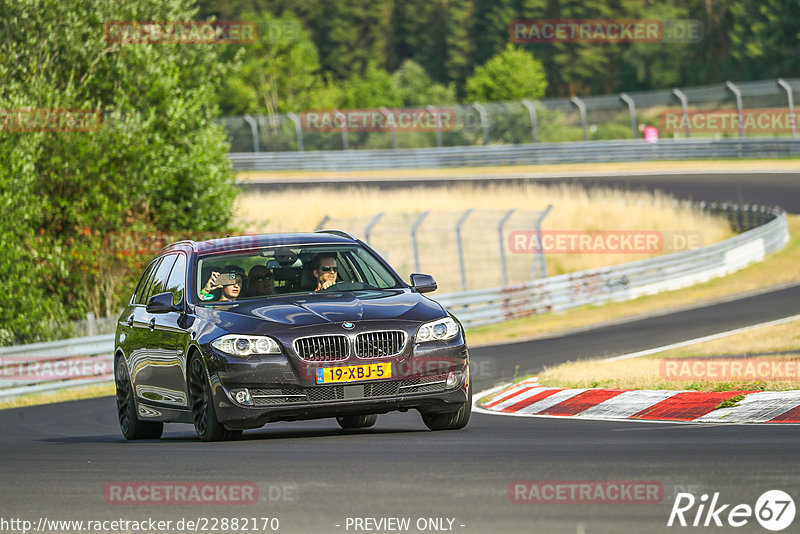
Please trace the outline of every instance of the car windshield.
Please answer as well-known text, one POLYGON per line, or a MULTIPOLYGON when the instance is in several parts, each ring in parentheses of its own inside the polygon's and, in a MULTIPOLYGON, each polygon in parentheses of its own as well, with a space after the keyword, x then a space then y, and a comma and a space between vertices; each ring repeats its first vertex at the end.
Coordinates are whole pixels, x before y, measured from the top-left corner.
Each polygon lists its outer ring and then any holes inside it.
POLYGON ((292 246, 270 247, 242 254, 230 253, 202 256, 199 261, 195 293, 198 300, 209 303, 267 298, 277 296, 323 291, 337 291, 380 290, 402 287, 401 282, 372 254, 359 245, 318 245, 314 246, 292 246))

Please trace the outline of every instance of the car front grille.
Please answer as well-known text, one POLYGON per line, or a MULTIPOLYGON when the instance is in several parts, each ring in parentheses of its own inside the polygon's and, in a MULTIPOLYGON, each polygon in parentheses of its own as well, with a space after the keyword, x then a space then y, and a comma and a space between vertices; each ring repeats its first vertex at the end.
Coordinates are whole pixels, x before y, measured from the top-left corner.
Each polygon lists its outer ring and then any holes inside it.
POLYGON ((406 333, 402 331, 377 331, 357 334, 355 345, 356 356, 360 358, 377 358, 394 356, 400 353, 405 345, 406 333))
POLYGON ((402 380, 390 380, 377 382, 330 386, 322 386, 305 388, 293 386, 269 388, 250 388, 250 392, 255 406, 283 405, 299 403, 336 401, 345 399, 345 387, 363 387, 363 398, 389 397, 417 393, 428 393, 444 391, 446 375, 436 375, 402 380))
POLYGON ((295 340, 294 347, 297 353, 303 360, 315 362, 324 362, 346 360, 349 355, 349 341, 346 335, 324 335, 301 338, 295 340))

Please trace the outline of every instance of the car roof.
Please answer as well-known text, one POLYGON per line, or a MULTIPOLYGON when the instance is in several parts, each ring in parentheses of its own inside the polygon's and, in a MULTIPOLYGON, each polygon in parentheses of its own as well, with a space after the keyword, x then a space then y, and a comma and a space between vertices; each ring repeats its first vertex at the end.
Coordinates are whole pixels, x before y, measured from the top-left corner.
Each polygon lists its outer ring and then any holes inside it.
POLYGON ((193 251, 199 255, 205 255, 217 252, 224 252, 241 251, 274 246, 302 245, 351 244, 359 242, 356 238, 344 232, 336 230, 323 230, 325 231, 302 233, 260 234, 243 235, 207 240, 198 242, 189 240, 179 241, 171 244, 162 249, 161 254, 177 250, 193 251))

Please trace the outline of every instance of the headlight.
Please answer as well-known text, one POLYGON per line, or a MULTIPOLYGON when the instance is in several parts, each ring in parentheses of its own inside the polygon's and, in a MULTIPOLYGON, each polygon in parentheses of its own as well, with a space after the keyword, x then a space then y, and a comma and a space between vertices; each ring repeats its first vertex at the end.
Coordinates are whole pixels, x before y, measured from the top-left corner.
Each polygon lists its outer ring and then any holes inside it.
POLYGON ((244 357, 254 354, 280 354, 281 350, 278 344, 274 339, 264 336, 249 336, 234 334, 228 334, 220 337, 211 342, 212 347, 222 352, 233 355, 244 357))
POLYGON ((441 319, 423 324, 416 333, 415 342, 422 342, 436 340, 447 340, 456 336, 459 332, 459 328, 456 322, 449 317, 441 319))

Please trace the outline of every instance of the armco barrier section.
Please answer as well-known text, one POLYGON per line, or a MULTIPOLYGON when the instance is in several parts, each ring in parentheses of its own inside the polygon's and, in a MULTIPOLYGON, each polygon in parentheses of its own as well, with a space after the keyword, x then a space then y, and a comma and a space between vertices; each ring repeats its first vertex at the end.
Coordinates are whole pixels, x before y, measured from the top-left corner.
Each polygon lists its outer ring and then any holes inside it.
MULTIPOLYGON (((477 326, 544 312, 562 310, 582 305, 624 300, 688 286, 730 273, 763 259, 766 254, 781 249, 789 240, 786 213, 779 209, 767 209, 760 206, 702 205, 701 209, 728 215, 731 222, 745 228, 770 220, 730 239, 706 247, 615 266, 560 275, 511 286, 466 291, 434 297, 450 310, 467 326, 477 326)), ((0 348, 0 398, 4 398, 80 385, 109 383, 113 378, 114 335, 106 335, 0 348)))
POLYGON ((334 171, 470 167, 543 164, 708 159, 800 157, 800 141, 787 138, 748 138, 712 140, 697 139, 679 140, 661 140, 656 143, 630 140, 506 145, 489 145, 409 149, 315 151, 311 152, 293 152, 229 153, 235 171, 334 171))
MULTIPOLYGON (((558 311, 587 304, 597 304, 609 301, 621 301, 689 286, 731 273, 760 260, 768 253, 780 250, 788 242, 789 236, 785 212, 775 210, 771 221, 724 241, 697 249, 614 266, 564 274, 512 286, 467 291, 436 296, 436 300, 447 307, 465 326, 472 327, 552 311, 558 311)), ((752 211, 762 212, 761 207, 752 211)))
POLYGON ((42 392, 75 386, 107 383, 113 379, 113 362, 114 334, 75 338, 56 341, 0 348, 0 398, 8 398, 30 393, 42 392))

